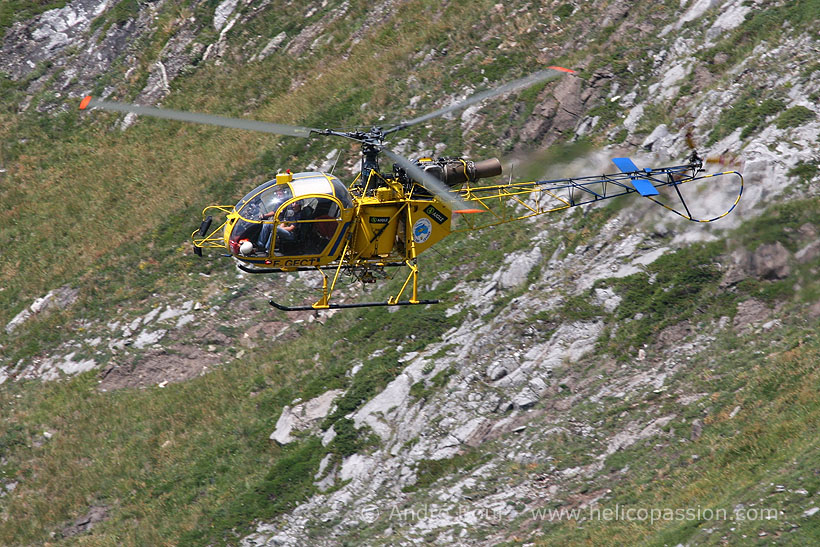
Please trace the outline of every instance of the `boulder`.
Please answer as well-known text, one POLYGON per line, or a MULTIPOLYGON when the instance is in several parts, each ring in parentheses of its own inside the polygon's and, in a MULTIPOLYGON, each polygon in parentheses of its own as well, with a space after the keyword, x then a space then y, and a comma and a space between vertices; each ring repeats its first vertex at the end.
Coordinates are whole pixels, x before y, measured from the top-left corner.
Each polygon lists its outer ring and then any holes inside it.
POLYGON ((335 399, 344 391, 338 389, 329 391, 315 398, 303 403, 298 404, 293 407, 285 406, 277 423, 275 431, 270 435, 270 439, 275 441, 281 445, 287 444, 297 439, 290 434, 296 431, 302 431, 307 430, 315 426, 328 415, 335 399))
POLYGON ((754 299, 749 299, 738 304, 736 314, 733 323, 734 328, 742 332, 752 328, 755 325, 764 322, 771 314, 771 310, 761 301, 754 299))
POLYGON ((537 246, 527 252, 515 253, 508 258, 508 267, 497 274, 497 281, 499 286, 503 289, 508 289, 517 287, 524 284, 533 268, 541 262, 542 256, 540 248, 537 246))
POLYGON ((789 276, 791 272, 789 261, 791 254, 779 241, 774 243, 761 245, 752 255, 751 260, 751 265, 754 275, 759 278, 772 280, 783 279, 789 276))
POLYGON ((648 151, 661 151, 665 152, 671 143, 672 139, 670 133, 666 124, 661 124, 655 128, 649 136, 643 141, 641 146, 648 151))
POLYGON ((98 523, 109 519, 108 508, 104 506, 92 506, 87 513, 75 520, 73 524, 66 527, 62 530, 63 537, 72 537, 89 531, 98 523))
POLYGON ((65 309, 72 305, 78 299, 79 291, 68 286, 64 286, 49 292, 44 296, 36 299, 29 307, 22 310, 5 326, 6 333, 9 335, 33 315, 41 313, 51 309, 65 309))
POLYGON ((750 276, 752 258, 752 254, 745 249, 737 249, 731 255, 731 261, 726 270, 720 283, 720 287, 724 288, 735 285, 750 276))
POLYGON ((802 264, 808 263, 813 261, 820 257, 820 240, 816 240, 802 248, 794 255, 797 261, 802 264))

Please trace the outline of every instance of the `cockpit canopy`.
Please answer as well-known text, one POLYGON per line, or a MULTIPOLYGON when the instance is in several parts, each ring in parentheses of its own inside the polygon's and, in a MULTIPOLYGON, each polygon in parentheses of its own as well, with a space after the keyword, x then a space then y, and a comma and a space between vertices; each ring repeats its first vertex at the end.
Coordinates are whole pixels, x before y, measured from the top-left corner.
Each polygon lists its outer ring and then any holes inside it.
POLYGON ((239 217, 231 228, 229 243, 231 254, 240 259, 248 259, 268 257, 322 255, 328 251, 337 249, 341 234, 336 235, 342 225, 343 210, 353 208, 353 201, 347 189, 339 178, 317 171, 280 175, 254 189, 241 199, 233 209, 239 217))

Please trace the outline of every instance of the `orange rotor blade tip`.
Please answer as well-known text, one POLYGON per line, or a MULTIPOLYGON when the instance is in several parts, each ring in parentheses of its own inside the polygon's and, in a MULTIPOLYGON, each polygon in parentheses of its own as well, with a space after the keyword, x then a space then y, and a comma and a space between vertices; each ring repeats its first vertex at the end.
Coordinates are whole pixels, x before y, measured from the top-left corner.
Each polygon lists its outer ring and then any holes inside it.
POLYGON ((454 213, 461 214, 468 214, 483 213, 487 211, 484 209, 460 209, 462 210, 457 210, 453 211, 454 213))
POLYGON ((79 107, 81 111, 87 108, 92 98, 90 95, 86 96, 81 102, 79 107))
POLYGON ((558 66, 550 66, 546 68, 551 69, 568 73, 572 73, 576 72, 574 70, 558 66))

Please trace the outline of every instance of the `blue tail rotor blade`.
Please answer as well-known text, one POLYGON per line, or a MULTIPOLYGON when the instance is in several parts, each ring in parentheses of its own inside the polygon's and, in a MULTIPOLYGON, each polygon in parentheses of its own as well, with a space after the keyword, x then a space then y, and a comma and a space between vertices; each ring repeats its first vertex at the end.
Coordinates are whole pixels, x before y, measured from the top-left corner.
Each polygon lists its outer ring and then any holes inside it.
MULTIPOLYGON (((632 175, 631 180, 632 184, 636 191, 640 192, 640 195, 645 197, 659 194, 658 190, 653 185, 649 180, 638 178, 632 175)), ((640 172, 640 170, 630 158, 613 158, 612 161, 622 172, 628 174, 640 172)))
POLYGON ((633 173, 639 171, 639 170, 632 160, 630 158, 622 157, 617 158, 613 158, 612 160, 615 165, 624 173, 633 173))

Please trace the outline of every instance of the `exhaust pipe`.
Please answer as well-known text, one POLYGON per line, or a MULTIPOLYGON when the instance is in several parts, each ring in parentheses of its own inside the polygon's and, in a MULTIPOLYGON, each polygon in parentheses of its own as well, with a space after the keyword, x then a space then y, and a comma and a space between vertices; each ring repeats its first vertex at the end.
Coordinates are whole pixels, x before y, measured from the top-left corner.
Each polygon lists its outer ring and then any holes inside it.
POLYGON ((464 161, 459 159, 451 160, 438 160, 445 163, 442 167, 441 176, 442 181, 450 186, 454 186, 462 184, 466 182, 473 182, 479 179, 496 176, 502 174, 502 168, 501 163, 496 157, 478 162, 468 161, 464 161))

